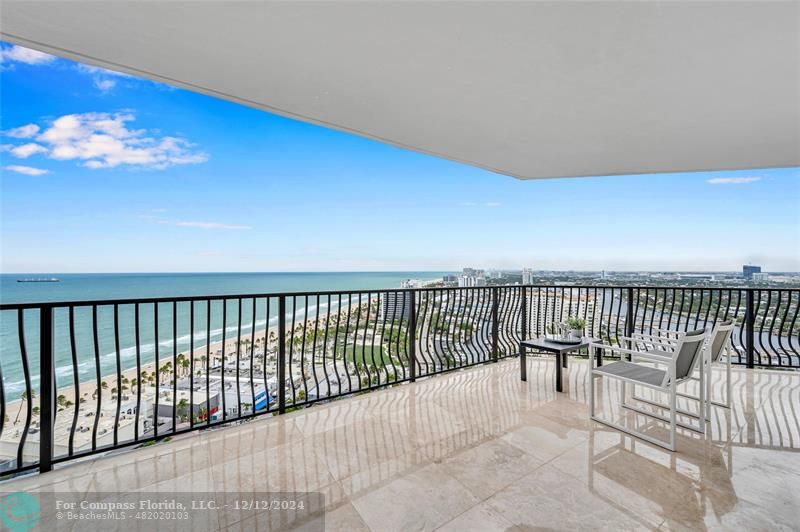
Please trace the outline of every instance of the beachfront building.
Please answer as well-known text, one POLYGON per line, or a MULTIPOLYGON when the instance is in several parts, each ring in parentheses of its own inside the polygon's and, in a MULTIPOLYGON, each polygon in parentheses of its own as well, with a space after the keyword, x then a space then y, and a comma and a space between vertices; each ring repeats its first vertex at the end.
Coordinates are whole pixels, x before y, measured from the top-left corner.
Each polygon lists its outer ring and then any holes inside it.
POLYGON ((410 316, 410 300, 406 292, 385 292, 381 294, 380 315, 382 319, 390 320, 397 319, 408 319, 410 316))
POLYGON ((596 337, 599 333, 601 324, 598 320, 594 320, 595 304, 595 297, 592 292, 575 290, 573 294, 568 289, 564 291, 544 288, 534 288, 530 296, 532 304, 531 313, 531 321, 534 332, 545 334, 550 325, 565 321, 571 317, 586 319, 587 332, 596 337))
POLYGON ((487 282, 485 277, 481 275, 470 275, 466 274, 458 277, 458 287, 466 288, 473 287, 477 287, 486 286, 487 282))

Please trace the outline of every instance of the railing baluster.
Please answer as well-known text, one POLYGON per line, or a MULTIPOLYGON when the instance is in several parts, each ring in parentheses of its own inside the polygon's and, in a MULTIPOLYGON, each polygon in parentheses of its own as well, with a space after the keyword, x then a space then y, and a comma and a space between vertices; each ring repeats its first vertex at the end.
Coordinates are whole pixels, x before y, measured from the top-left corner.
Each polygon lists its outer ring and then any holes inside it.
POLYGON ((279 296, 278 323, 278 365, 277 369, 278 403, 278 408, 279 414, 284 414, 286 410, 286 315, 286 303, 285 296, 279 296))
MULTIPOLYGON (((348 384, 348 392, 353 391, 354 389, 352 381, 351 368, 347 365, 348 351, 348 344, 350 329, 350 324, 352 304, 352 294, 348 293, 347 307, 347 311, 345 321, 344 336, 343 345, 342 360, 347 378, 348 384)), ((355 367, 355 348, 353 345, 353 355, 352 366, 355 367)), ((359 381, 359 387, 360 385, 360 379, 359 381)))
MULTIPOLYGON (((206 351, 205 370, 206 384, 205 388, 206 394, 206 426, 210 426, 212 411, 211 407, 210 386, 210 376, 211 354, 210 347, 211 317, 211 301, 209 298, 206 302, 206 351)), ((268 315, 266 319, 270 319, 268 315)))
POLYGON ((134 303, 134 328, 135 354, 136 360, 137 404, 135 413, 134 430, 134 440, 139 441, 139 425, 141 405, 141 393, 142 383, 141 360, 140 337, 140 326, 139 303, 134 303))
POLYGON ((122 377, 119 335, 119 314, 118 310, 119 306, 115 304, 113 308, 114 343, 115 349, 116 375, 116 401, 115 420, 113 430, 113 444, 116 448, 118 444, 118 433, 122 394, 122 377))
POLYGON ((235 368, 236 390, 237 417, 242 417, 241 391, 240 386, 241 369, 241 352, 242 336, 241 332, 242 316, 242 298, 237 299, 237 327, 236 350, 236 364, 235 368))
POLYGON ((221 395, 220 393, 222 416, 221 420, 224 421, 227 417, 227 411, 225 387, 225 369, 227 357, 226 339, 227 319, 227 299, 222 299, 222 333, 221 356, 221 395))
POLYGON ((406 297, 409 302, 409 323, 408 330, 409 352, 409 374, 411 382, 416 381, 417 369, 417 365, 416 356, 417 352, 416 337, 416 328, 417 324, 416 317, 416 307, 415 292, 410 290, 406 292, 406 297))
POLYGON ((492 309, 491 313, 492 325, 492 347, 491 354, 493 363, 498 361, 498 332, 499 328, 498 307, 498 295, 497 288, 491 288, 491 299, 492 309))
MULTIPOLYGON (((40 309, 39 343, 40 347, 40 431, 39 454, 39 473, 51 471, 54 449, 55 376, 53 343, 54 339, 53 330, 53 308, 44 304, 40 309)), ((23 452, 25 439, 30 426, 32 410, 30 392, 29 390, 26 407, 27 411, 27 418, 18 453, 18 468, 23 462, 23 452)), ((19 335, 24 336, 23 317, 23 310, 19 312, 19 335)), ((30 391, 30 383, 26 363, 26 380, 30 391)), ((27 360, 27 353, 23 352, 23 357, 27 360)))
POLYGON ((68 456, 73 456, 74 452, 74 438, 78 420, 80 401, 81 396, 80 391, 80 384, 77 355, 75 332, 74 306, 70 305, 68 311, 70 346, 70 351, 72 363, 73 383, 73 389, 75 389, 73 418, 69 435, 68 450, 68 456))
MULTIPOLYGON (((316 295, 316 305, 315 303, 316 313, 314 323, 313 340, 312 344, 311 361, 312 372, 315 384, 315 392, 318 398, 320 388, 319 387, 319 381, 316 366, 317 368, 316 356, 317 352, 318 330, 320 319, 320 296, 316 295)), ((373 344, 374 342, 374 333, 373 335, 373 344)), ((266 370, 266 365, 264 369, 266 370)), ((324 355, 323 360, 324 362, 324 355)))
MULTIPOLYGON (((306 341, 308 330, 308 297, 306 294, 304 302, 303 332, 301 349, 300 360, 301 378, 303 386, 303 391, 304 395, 303 400, 308 402, 308 391, 305 359, 306 341)), ((252 376, 251 378, 251 387, 252 385, 252 376)))
POLYGON ((291 402, 293 405, 296 401, 296 396, 293 372, 294 344, 295 328, 296 306, 296 296, 292 296, 292 313, 290 331, 288 342, 289 346, 287 359, 288 367, 288 375, 291 386, 291 402))
POLYGON ((528 316, 527 301, 527 287, 523 286, 522 285, 521 292, 521 340, 526 340, 528 327, 527 320, 528 316))
POLYGON ((189 368, 189 393, 190 397, 189 402, 189 419, 190 427, 194 427, 195 423, 194 404, 194 385, 195 363, 195 354, 194 337, 195 333, 194 312, 195 302, 190 300, 189 305, 189 368))
POLYGON ((745 317, 746 323, 746 361, 747 367, 751 369, 754 368, 754 324, 755 320, 754 311, 754 293, 753 289, 747 289, 746 294, 746 313, 745 317))
MULTIPOLYGON (((93 348, 95 361, 96 379, 96 392, 97 396, 92 435, 92 451, 97 450, 97 433, 102 403, 103 387, 102 387, 100 358, 99 351, 98 326, 97 317, 97 305, 92 305, 92 324, 93 348)), ((156 354, 158 349, 157 316, 157 309, 156 312, 156 321, 155 344, 156 354)), ((158 403, 158 395, 157 393, 155 402, 157 411, 158 403)), ((156 370, 156 379, 158 373, 156 370)))
POLYGON ((627 305, 625 325, 625 336, 631 337, 634 331, 635 321, 633 295, 633 288, 627 288, 627 305))

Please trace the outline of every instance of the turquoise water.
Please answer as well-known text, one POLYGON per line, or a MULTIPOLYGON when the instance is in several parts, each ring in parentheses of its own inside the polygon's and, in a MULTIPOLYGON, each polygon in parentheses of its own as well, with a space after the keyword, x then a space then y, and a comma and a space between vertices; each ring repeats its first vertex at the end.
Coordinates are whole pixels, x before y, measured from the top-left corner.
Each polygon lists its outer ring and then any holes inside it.
MULTIPOLYGON (((434 280, 449 272, 337 272, 333 273, 223 273, 181 274, 0 274, 0 303, 17 303, 195 296, 338 290, 372 290, 398 288, 404 279, 434 280), (17 283, 18 278, 60 278, 58 283, 17 283)), ((212 343, 221 340, 223 331, 222 301, 211 304, 211 321, 207 328, 205 302, 195 304, 194 331, 190 325, 190 302, 175 305, 176 323, 175 340, 173 344, 173 306, 169 303, 158 305, 158 339, 156 343, 154 308, 153 304, 139 305, 139 330, 140 358, 143 365, 153 361, 157 350, 161 359, 172 359, 173 347, 179 352, 188 352, 193 338, 195 348, 205 346, 207 329, 212 343)), ((3 310, 0 314, 0 364, 6 401, 17 399, 25 387, 16 312, 3 310)), ((75 339, 80 382, 94 381, 97 368, 94 355, 91 306, 75 309, 75 339)), ((113 307, 98 307, 98 346, 101 376, 116 375, 117 363, 113 307)), ((72 382, 72 365, 67 310, 55 309, 55 351, 58 386, 72 382)), ((118 313, 120 371, 136 367, 134 309, 132 305, 122 305, 118 313)), ((253 327, 258 331, 277 324, 277 301, 272 299, 268 313, 264 299, 255 302, 255 314, 252 300, 242 300, 242 335, 249 335, 253 327)), ((32 385, 38 389, 38 312, 26 310, 24 325, 32 385)), ((238 301, 230 300, 226 303, 225 332, 227 338, 234 337, 238 329, 238 301)), ((294 314, 301 320, 306 311, 304 298, 300 298, 293 309, 290 299, 287 305, 287 321, 294 314)), ((320 313, 339 307, 338 297, 329 302, 324 297, 319 303, 320 313)), ((316 297, 308 301, 308 315, 315 315, 317 308, 316 297)))

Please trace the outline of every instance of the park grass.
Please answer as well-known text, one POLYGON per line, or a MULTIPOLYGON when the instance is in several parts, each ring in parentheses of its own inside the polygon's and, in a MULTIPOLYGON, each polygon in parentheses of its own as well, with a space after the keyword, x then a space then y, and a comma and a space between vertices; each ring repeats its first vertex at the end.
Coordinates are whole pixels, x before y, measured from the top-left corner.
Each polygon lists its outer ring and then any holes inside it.
POLYGON ((358 365, 365 366, 373 365, 373 359, 376 366, 381 367, 382 365, 391 366, 392 363, 390 354, 384 352, 381 346, 364 346, 348 346, 345 351, 344 356, 347 361, 358 365))

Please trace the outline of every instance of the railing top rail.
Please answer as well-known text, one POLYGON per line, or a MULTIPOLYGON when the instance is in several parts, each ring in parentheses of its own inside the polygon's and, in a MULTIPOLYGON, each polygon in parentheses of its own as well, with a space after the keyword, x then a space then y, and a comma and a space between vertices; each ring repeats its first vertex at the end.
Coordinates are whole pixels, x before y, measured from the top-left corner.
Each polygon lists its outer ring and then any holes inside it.
POLYGON ((135 298, 103 299, 92 300, 50 301, 0 304, 0 310, 11 310, 66 307, 75 306, 99 306, 145 304, 200 301, 238 300, 289 297, 355 295, 388 293, 470 290, 536 288, 559 289, 584 289, 588 290, 601 289, 670 290, 737 291, 765 291, 786 292, 799 291, 800 287, 780 288, 739 286, 739 287, 674 286, 618 285, 597 285, 533 284, 525 285, 517 284, 515 285, 493 285, 466 287, 385 288, 350 290, 305 291, 261 293, 202 295, 167 297, 135 298))

